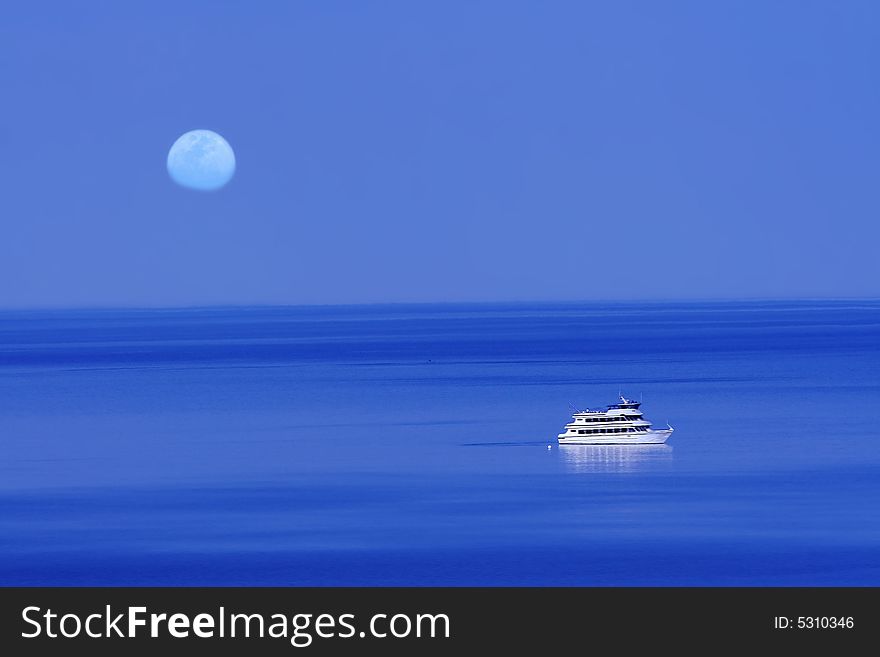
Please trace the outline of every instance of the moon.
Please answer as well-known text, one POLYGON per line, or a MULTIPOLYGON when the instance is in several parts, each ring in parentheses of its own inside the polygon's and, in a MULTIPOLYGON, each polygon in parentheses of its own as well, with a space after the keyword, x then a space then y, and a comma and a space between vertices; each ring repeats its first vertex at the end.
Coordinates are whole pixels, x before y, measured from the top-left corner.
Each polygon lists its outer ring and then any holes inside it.
POLYGON ((204 191, 210 191, 219 189, 228 183, 235 173, 235 155, 229 143, 219 134, 210 130, 198 129, 183 133, 170 148, 167 158, 167 169, 170 176, 176 183, 187 188, 204 191))

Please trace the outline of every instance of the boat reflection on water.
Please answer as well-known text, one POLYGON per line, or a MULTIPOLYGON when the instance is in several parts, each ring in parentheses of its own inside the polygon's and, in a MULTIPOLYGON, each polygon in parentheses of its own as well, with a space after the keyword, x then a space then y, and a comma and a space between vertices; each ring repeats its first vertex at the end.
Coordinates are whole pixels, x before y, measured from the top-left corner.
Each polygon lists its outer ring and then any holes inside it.
POLYGON ((565 445, 558 449, 567 471, 579 473, 635 473, 668 469, 672 465, 673 455, 673 447, 665 444, 653 444, 651 445, 565 445))

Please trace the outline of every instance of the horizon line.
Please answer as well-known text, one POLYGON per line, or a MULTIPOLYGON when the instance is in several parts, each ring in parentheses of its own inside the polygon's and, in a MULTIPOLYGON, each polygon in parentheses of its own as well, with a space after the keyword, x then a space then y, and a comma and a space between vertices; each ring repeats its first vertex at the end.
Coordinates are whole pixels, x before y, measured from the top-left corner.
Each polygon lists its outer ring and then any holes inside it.
POLYGON ((789 297, 729 297, 628 298, 492 300, 397 301, 302 303, 259 302, 251 303, 236 302, 222 303, 172 304, 40 305, 0 306, 0 313, 13 312, 102 311, 169 311, 231 309, 286 308, 346 308, 440 306, 532 306, 610 304, 619 305, 633 304, 644 305, 685 304, 785 303, 822 302, 880 302, 880 296, 793 296, 789 297))

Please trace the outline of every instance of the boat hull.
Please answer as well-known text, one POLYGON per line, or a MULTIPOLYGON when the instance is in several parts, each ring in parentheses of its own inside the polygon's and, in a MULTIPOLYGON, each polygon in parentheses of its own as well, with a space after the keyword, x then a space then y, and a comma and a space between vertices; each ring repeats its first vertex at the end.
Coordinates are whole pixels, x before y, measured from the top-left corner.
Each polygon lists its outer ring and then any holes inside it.
POLYGON ((617 434, 610 434, 604 435, 600 434, 563 437, 560 435, 557 439, 560 446, 565 445, 633 445, 662 444, 666 442, 673 432, 672 428, 664 430, 650 430, 641 434, 632 436, 617 434))

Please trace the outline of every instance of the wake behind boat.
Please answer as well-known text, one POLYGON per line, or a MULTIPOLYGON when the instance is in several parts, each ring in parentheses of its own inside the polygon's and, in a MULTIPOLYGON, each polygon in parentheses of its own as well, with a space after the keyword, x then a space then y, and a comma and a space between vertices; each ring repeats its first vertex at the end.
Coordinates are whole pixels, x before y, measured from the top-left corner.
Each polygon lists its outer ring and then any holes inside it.
POLYGON ((642 403, 628 399, 621 395, 618 403, 609 405, 603 410, 584 409, 575 411, 572 416, 572 420, 557 437, 559 445, 618 445, 661 444, 666 442, 674 430, 670 425, 667 429, 657 430, 651 428, 651 423, 645 419, 639 408, 642 403))

